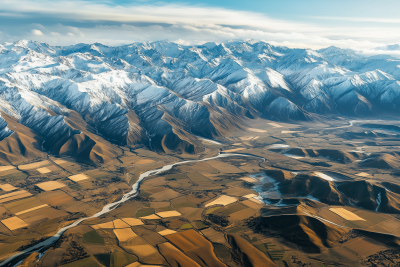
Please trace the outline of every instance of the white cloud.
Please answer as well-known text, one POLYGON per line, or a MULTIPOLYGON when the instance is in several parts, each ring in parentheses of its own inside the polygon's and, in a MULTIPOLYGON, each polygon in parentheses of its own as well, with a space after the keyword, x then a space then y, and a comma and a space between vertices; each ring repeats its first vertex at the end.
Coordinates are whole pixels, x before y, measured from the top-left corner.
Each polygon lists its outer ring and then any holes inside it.
MULTIPOLYGON (((34 2, 26 0, 2 0, 2 10, 8 14, 16 14, 22 16, 35 15, 54 20, 54 24, 45 24, 38 31, 43 35, 35 35, 38 40, 61 45, 83 42, 88 43, 99 42, 110 45, 115 45, 143 41, 152 41, 164 39, 175 40, 179 43, 188 45, 202 43, 207 41, 222 42, 228 39, 252 39, 263 40, 276 45, 283 45, 291 47, 301 47, 320 48, 332 45, 344 48, 369 49, 387 44, 400 42, 400 25, 396 24, 398 20, 387 20, 394 23, 389 26, 378 23, 373 27, 355 23, 344 26, 339 26, 334 23, 322 25, 302 22, 276 19, 271 18, 260 13, 240 11, 202 6, 176 5, 177 4, 149 5, 145 4, 126 6, 111 6, 103 2, 60 0, 61 1, 38 0, 34 2)), ((15 41, 4 38, 27 38, 26 33, 22 30, 8 33, 0 38, 0 41, 15 41)), ((350 18, 326 18, 333 20, 341 20, 350 18)), ((373 17, 367 21, 374 21, 373 17)))
POLYGON ((384 18, 364 17, 327 17, 315 16, 311 16, 313 17, 308 17, 310 18, 324 20, 331 20, 342 21, 361 22, 369 22, 388 23, 393 23, 398 24, 400 23, 400 19, 388 18, 384 18))
POLYGON ((44 35, 43 32, 37 29, 33 29, 32 32, 33 35, 39 36, 43 36, 44 35))

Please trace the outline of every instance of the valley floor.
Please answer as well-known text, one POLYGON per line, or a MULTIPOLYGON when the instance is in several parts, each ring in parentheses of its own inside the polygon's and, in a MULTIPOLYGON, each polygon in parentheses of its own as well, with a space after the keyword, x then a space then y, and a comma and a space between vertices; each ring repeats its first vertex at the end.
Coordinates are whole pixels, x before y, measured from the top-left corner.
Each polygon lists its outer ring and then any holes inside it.
POLYGON ((0 166, 0 259, 5 266, 52 266, 227 266, 387 266, 400 264, 400 183, 398 179, 400 164, 400 141, 397 123, 389 120, 328 120, 322 123, 312 122, 293 124, 260 120, 253 120, 247 129, 233 132, 222 140, 201 139, 207 150, 200 154, 158 154, 143 147, 135 148, 122 147, 122 155, 103 165, 84 164, 72 158, 47 157, 21 165, 0 166), (36 252, 26 254, 8 261, 16 253, 25 251, 55 235, 59 229, 98 212, 106 205, 119 200, 130 191, 142 173, 181 161, 208 158, 220 153, 235 153, 239 155, 178 165, 165 172, 149 176, 140 183, 139 194, 99 217, 86 220, 64 232, 54 243, 36 252))

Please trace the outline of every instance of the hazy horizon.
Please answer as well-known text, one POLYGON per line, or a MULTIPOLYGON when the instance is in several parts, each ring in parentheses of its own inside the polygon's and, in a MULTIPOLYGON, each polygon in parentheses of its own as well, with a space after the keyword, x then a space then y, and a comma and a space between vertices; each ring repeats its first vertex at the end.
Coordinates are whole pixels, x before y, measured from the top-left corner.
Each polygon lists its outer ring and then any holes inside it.
POLYGON ((319 49, 332 45, 342 48, 351 48, 357 50, 367 50, 384 45, 400 43, 399 27, 400 23, 395 11, 400 4, 394 1, 385 1, 378 3, 371 1, 338 1, 329 4, 311 0, 305 1, 287 1, 279 3, 268 1, 217 1, 204 1, 200 3, 192 1, 134 1, 130 2, 114 0, 110 1, 84 1, 80 0, 51 2, 46 0, 34 1, 18 0, 16 1, 3 1, 0 11, 0 42, 12 42, 22 39, 29 39, 48 42, 54 45, 69 45, 79 43, 93 43, 98 42, 108 45, 118 45, 136 42, 163 40, 167 39, 180 44, 189 45, 210 41, 217 42, 233 39, 251 39, 268 40, 270 44, 291 47, 319 49))

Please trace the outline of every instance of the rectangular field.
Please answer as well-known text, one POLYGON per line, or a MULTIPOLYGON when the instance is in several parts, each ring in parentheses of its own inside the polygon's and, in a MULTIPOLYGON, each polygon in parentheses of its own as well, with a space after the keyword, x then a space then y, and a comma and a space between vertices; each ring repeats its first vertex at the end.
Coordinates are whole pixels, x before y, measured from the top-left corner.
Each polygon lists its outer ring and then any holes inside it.
POLYGON ((37 210, 45 207, 49 207, 48 206, 47 204, 42 204, 44 205, 36 206, 36 207, 24 210, 15 214, 15 215, 19 216, 17 215, 22 215, 22 214, 37 210))
POLYGON ((140 216, 141 219, 150 220, 156 219, 160 219, 160 217, 155 214, 150 215, 141 217, 140 216))
POLYGON ((58 189, 66 186, 66 185, 60 182, 56 181, 48 181, 50 182, 45 182, 37 184, 35 185, 37 186, 41 189, 45 191, 50 191, 58 189))
POLYGON ((24 221, 17 217, 12 217, 1 221, 5 226, 11 230, 14 230, 26 227, 29 225, 24 222, 24 221))
POLYGON ((8 203, 3 206, 13 213, 16 213, 32 208, 42 205, 43 205, 35 196, 8 203))
POLYGON ((176 232, 176 231, 169 229, 165 229, 167 230, 163 230, 157 233, 163 236, 169 235, 171 234, 175 234, 176 232))
POLYGON ((15 192, 0 196, 0 203, 3 203, 18 199, 24 198, 27 197, 32 196, 32 194, 24 190, 20 190, 20 191, 15 192))
POLYGON ((353 221, 365 221, 364 219, 353 213, 343 208, 330 208, 329 210, 334 213, 340 216, 346 220, 353 221))
POLYGON ((95 225, 99 228, 108 229, 114 229, 114 225, 112 221, 108 222, 95 225))
POLYGON ((47 160, 45 160, 43 161, 37 162, 29 164, 21 165, 18 166, 19 169, 23 170, 27 170, 36 169, 46 166, 51 165, 51 162, 47 160))
POLYGON ((9 184, 2 184, 1 186, 0 184, 0 189, 4 191, 13 191, 19 189, 9 184))
POLYGON ((90 178, 85 174, 81 173, 82 174, 78 174, 70 176, 68 178, 73 181, 76 182, 88 179, 90 178))
POLYGON ((210 180, 204 176, 198 173, 188 173, 187 175, 191 181, 192 180, 195 183, 210 182, 210 180))
POLYGON ((133 232, 131 228, 126 228, 124 229, 114 229, 113 231, 117 238, 118 238, 119 242, 124 242, 129 240, 130 239, 137 237, 137 235, 133 232))
POLYGON ((226 196, 228 195, 222 195, 215 200, 205 205, 205 207, 208 207, 214 205, 221 205, 225 206, 235 202, 238 200, 236 197, 226 196))

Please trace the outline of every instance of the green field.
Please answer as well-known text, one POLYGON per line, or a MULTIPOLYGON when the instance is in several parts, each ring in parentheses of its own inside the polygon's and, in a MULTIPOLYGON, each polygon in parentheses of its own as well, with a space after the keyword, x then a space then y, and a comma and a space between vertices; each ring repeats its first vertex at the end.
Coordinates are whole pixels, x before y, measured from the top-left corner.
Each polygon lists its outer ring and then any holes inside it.
POLYGON ((160 210, 165 211, 169 211, 174 210, 169 206, 165 206, 167 207, 163 207, 159 208, 160 210))
POLYGON ((125 252, 120 251, 112 254, 112 259, 111 259, 113 267, 123 267, 129 264, 137 261, 138 259, 136 256, 129 254, 125 252))
POLYGON ((150 215, 155 213, 155 210, 152 208, 144 208, 146 209, 141 209, 136 212, 136 217, 142 217, 150 215))
POLYGON ((200 230, 209 227, 206 225, 201 221, 195 221, 193 222, 196 228, 200 230))
POLYGON ((208 182, 212 182, 209 179, 202 175, 197 173, 188 173, 187 175, 191 181, 192 180, 195 183, 208 182))
POLYGON ((213 207, 209 209, 208 209, 205 214, 206 214, 206 215, 211 213, 221 208, 222 207, 213 207))
POLYGON ((191 229, 194 227, 189 223, 185 224, 184 224, 179 228, 182 230, 191 229))
POLYGON ((106 267, 110 267, 111 259, 111 254, 97 254, 93 256, 96 258, 97 262, 98 261, 103 265, 106 267))
POLYGON ((151 196, 151 194, 147 192, 143 191, 141 191, 138 195, 138 197, 147 198, 151 196))
POLYGON ((371 225, 369 225, 366 223, 362 221, 348 221, 344 224, 347 226, 351 228, 355 228, 366 229, 371 225))
POLYGON ((84 243, 93 244, 98 244, 105 245, 103 237, 98 234, 95 230, 92 231, 88 232, 84 234, 83 233, 83 237, 84 243))

